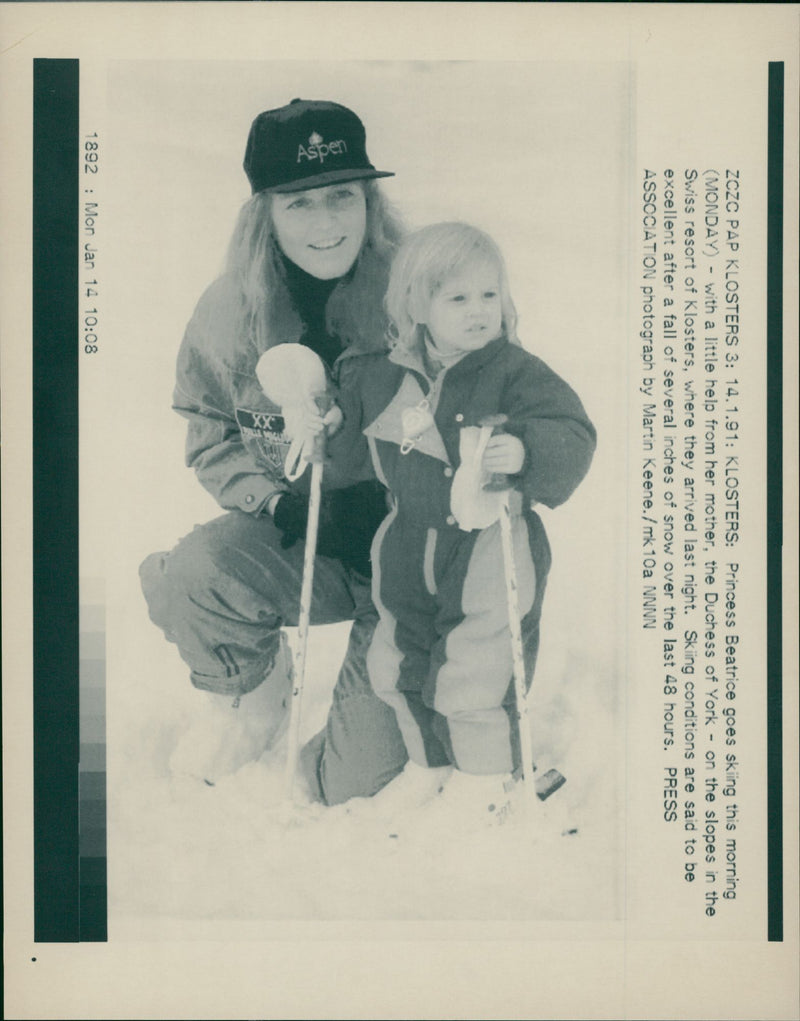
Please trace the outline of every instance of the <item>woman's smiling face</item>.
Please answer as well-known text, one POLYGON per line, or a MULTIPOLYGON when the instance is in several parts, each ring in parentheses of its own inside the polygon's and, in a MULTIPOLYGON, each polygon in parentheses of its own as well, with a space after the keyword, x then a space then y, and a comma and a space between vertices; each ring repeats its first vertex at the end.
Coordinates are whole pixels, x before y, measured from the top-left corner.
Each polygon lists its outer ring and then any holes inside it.
POLYGON ((284 254, 293 262, 310 275, 325 280, 335 279, 346 274, 353 264, 362 246, 366 230, 366 200, 363 185, 358 181, 322 187, 305 191, 273 194, 271 210, 277 241, 284 254))

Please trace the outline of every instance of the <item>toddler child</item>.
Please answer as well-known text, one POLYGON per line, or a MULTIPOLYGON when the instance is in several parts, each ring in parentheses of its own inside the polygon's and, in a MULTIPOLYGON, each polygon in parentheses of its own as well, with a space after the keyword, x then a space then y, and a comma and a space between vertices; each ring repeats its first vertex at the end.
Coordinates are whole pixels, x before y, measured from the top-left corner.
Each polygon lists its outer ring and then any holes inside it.
POLYGON ((357 420, 367 438, 376 475, 391 492, 392 506, 372 545, 373 599, 380 617, 366 661, 373 690, 394 709, 410 760, 402 773, 374 798, 392 809, 422 803, 437 795, 441 804, 465 802, 480 818, 497 819, 520 757, 498 500, 506 495, 486 491, 481 486, 498 473, 507 477, 527 679, 532 677, 538 645, 539 623, 551 552, 534 502, 555 508, 569 497, 589 469, 595 445, 594 429, 574 391, 538 358, 522 349, 516 335, 516 315, 500 250, 484 232, 460 222, 429 225, 405 239, 393 264, 386 300, 393 346, 389 355, 367 359, 355 385, 339 395, 348 434, 357 420), (505 416, 504 430, 487 440, 486 420, 505 416))

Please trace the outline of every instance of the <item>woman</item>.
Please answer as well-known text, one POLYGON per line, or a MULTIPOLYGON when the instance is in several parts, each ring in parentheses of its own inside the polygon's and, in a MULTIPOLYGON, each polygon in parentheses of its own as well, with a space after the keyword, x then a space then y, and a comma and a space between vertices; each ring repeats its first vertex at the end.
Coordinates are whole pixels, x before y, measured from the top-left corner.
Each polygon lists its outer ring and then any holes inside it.
MULTIPOLYGON (((376 170, 367 157, 364 127, 353 111, 332 102, 294 100, 287 106, 260 114, 251 127, 243 165, 254 193, 240 214, 230 248, 227 272, 204 293, 188 326, 179 355, 173 407, 189 421, 185 460, 227 513, 194 529, 173 551, 148 556, 140 571, 150 614, 189 665, 198 696, 196 720, 172 755, 171 768, 211 783, 261 755, 281 734, 291 689, 291 664, 280 626, 297 624, 307 506, 308 473, 290 484, 283 471, 288 445, 282 414, 266 399, 254 372, 262 351, 278 343, 302 343, 322 357, 334 385, 344 381, 361 356, 383 348, 386 327, 382 305, 391 257, 402 233, 375 180, 392 174, 376 170)), ((354 622, 326 728, 302 751, 302 764, 311 797, 329 804, 374 794, 401 770, 407 758, 393 712, 370 691, 364 659, 377 618, 369 596, 369 545, 386 511, 385 495, 367 463, 353 463, 358 449, 345 427, 328 444, 311 623, 354 622)))

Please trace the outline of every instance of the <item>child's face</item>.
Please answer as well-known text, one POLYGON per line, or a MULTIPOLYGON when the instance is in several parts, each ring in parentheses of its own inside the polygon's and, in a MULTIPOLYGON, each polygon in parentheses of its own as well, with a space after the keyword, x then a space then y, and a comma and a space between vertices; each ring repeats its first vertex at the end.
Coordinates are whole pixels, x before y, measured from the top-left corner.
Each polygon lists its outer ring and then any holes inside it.
POLYGON ((479 349, 500 335, 502 326, 502 314, 499 272, 488 261, 471 265, 445 279, 439 289, 430 300, 426 325, 436 347, 442 355, 450 356, 479 349))

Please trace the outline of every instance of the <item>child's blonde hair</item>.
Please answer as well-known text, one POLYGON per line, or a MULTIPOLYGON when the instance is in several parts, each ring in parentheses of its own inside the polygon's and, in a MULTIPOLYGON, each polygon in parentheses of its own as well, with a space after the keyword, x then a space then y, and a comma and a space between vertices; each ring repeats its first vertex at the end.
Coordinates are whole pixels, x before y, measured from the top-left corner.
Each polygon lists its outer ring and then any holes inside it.
POLYGON ((462 222, 445 222, 427 226, 407 236, 400 246, 392 265, 385 304, 390 321, 389 338, 391 345, 411 352, 419 350, 425 335, 424 321, 427 317, 430 301, 448 277, 470 265, 487 263, 497 270, 499 276, 503 332, 510 342, 518 343, 516 333, 516 311, 510 295, 505 264, 500 250, 491 237, 477 228, 462 222))

